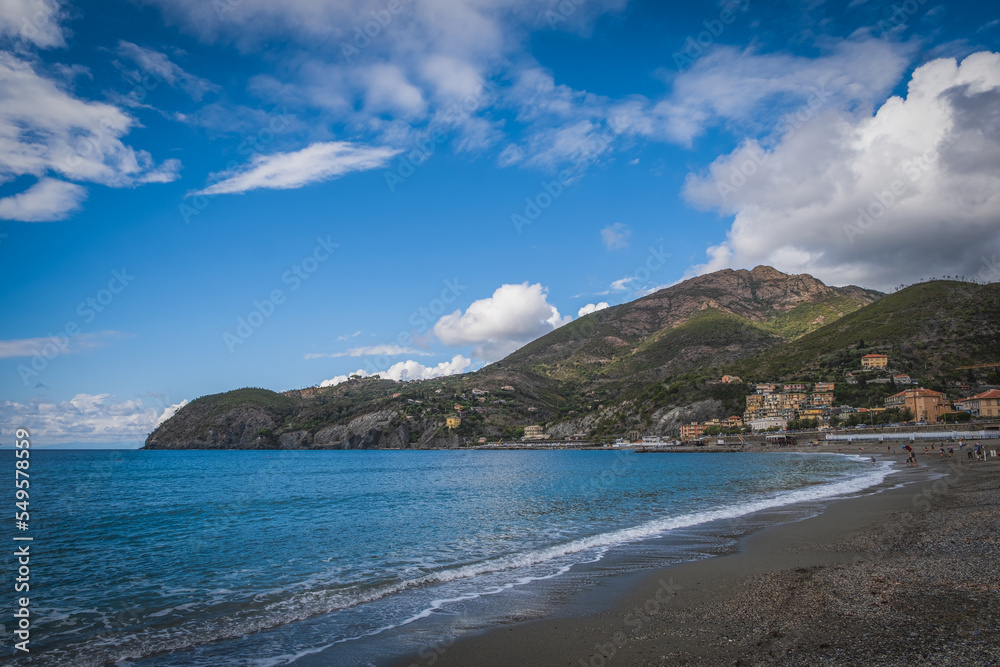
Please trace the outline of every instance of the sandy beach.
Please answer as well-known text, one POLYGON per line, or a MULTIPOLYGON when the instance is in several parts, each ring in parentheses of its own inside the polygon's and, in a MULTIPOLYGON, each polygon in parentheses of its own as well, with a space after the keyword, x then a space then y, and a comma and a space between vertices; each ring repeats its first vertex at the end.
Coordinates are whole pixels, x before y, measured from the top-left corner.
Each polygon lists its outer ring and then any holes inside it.
POLYGON ((1000 459, 969 461, 964 451, 943 459, 936 452, 926 457, 920 444, 918 468, 902 467, 904 455, 869 446, 864 449, 828 446, 811 450, 841 451, 893 458, 901 468, 878 493, 831 502, 819 516, 766 529, 743 538, 739 552, 652 571, 639 582, 625 581, 588 615, 538 620, 500 628, 395 663, 401 666, 618 665, 993 665, 1000 664, 1000 578, 998 570, 1000 523, 995 502, 1000 479, 1000 459))

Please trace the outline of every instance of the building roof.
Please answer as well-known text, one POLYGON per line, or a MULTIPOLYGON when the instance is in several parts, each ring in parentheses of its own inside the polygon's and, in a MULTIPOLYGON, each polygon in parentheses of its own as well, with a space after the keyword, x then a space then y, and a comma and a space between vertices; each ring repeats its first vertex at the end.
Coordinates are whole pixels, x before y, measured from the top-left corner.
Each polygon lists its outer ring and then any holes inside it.
POLYGON ((1000 398, 1000 390, 994 389, 969 397, 961 400, 966 401, 980 399, 1000 398))
POLYGON ((945 397, 945 394, 936 391, 923 388, 917 388, 913 389, 908 389, 891 396, 889 398, 905 396, 928 397, 945 397))
POLYGON ((886 355, 882 354, 868 354, 861 358, 887 358, 886 355))

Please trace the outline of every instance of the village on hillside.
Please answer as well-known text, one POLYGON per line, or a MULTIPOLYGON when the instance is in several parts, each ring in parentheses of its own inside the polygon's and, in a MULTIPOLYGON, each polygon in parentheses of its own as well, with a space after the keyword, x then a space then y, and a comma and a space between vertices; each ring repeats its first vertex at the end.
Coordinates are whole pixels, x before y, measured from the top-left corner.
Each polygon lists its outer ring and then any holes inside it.
MULTIPOLYGON (((681 441, 692 441, 706 435, 732 435, 741 433, 798 430, 828 430, 836 428, 862 428, 883 425, 957 423, 975 419, 1000 417, 1000 390, 994 387, 970 396, 971 386, 956 383, 954 398, 943 392, 921 387, 918 380, 905 373, 894 372, 890 365, 890 358, 884 354, 872 353, 861 356, 859 369, 845 373, 845 384, 850 385, 890 384, 901 390, 886 397, 882 406, 860 407, 836 403, 837 384, 832 382, 798 383, 761 382, 750 385, 751 392, 747 396, 743 415, 682 425, 680 433, 681 441)), ((721 378, 721 383, 742 383, 742 378, 726 375, 721 378)))

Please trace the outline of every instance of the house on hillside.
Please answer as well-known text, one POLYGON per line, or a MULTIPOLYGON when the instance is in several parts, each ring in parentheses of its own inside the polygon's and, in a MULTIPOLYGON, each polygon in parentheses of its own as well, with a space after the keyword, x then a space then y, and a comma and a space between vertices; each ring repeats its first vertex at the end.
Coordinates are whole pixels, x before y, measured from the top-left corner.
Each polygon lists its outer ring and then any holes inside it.
POLYGON ((863 369, 883 369, 888 367, 888 356, 881 354, 868 354, 862 357, 861 362, 863 369))
POLYGON ((893 383, 899 385, 910 385, 914 383, 908 374, 895 374, 892 379, 893 383))

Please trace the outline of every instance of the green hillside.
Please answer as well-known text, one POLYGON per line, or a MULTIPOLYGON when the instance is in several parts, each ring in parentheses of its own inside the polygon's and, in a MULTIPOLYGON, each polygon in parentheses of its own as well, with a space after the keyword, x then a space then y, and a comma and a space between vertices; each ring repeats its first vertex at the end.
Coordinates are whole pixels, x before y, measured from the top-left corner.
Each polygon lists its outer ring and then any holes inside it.
POLYGON ((877 352, 889 355, 893 368, 923 377, 928 384, 968 378, 968 373, 955 370, 960 366, 1000 361, 1000 284, 979 285, 953 281, 936 281, 915 285, 892 294, 779 348, 732 365, 731 371, 745 377, 783 379, 838 379, 843 373, 860 367, 859 358, 866 353, 877 352))

